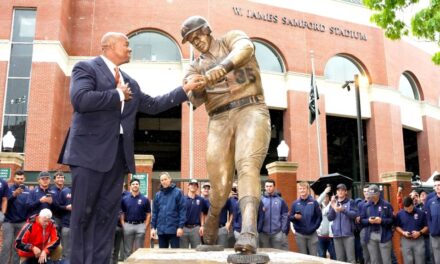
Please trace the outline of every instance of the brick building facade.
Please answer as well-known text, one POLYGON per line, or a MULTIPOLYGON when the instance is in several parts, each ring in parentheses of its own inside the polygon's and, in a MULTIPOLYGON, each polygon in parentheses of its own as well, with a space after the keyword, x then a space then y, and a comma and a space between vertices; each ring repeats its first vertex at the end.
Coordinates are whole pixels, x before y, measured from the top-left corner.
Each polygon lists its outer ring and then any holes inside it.
MULTIPOLYGON (((60 167, 56 160, 70 122, 72 110, 69 99, 69 83, 72 66, 78 61, 100 55, 100 38, 106 31, 121 31, 130 37, 144 31, 160 33, 174 43, 180 55, 179 61, 158 61, 154 59, 134 60, 122 68, 136 79, 151 94, 163 93, 179 84, 190 57, 189 44, 181 45, 180 23, 190 15, 201 15, 209 20, 214 36, 219 36, 231 29, 242 29, 254 40, 264 43, 277 55, 283 70, 279 72, 264 71, 262 75, 267 103, 271 109, 282 111, 282 138, 290 145, 289 161, 298 162, 297 179, 314 180, 319 173, 316 124, 308 124, 308 103, 312 68, 310 54, 313 49, 315 71, 320 94, 319 105, 324 173, 334 172, 329 170, 328 137, 328 116, 356 119, 356 113, 354 92, 341 89, 343 82, 327 79, 326 68, 330 60, 336 56, 350 59, 368 76, 369 84, 360 87, 362 116, 364 121, 369 181, 379 182, 381 173, 406 170, 404 135, 401 130, 407 129, 415 133, 419 173, 424 180, 440 167, 440 138, 440 109, 439 105, 440 91, 437 86, 440 82, 439 68, 431 62, 430 55, 409 41, 391 41, 385 38, 382 30, 366 22, 369 11, 359 5, 337 1, 325 0, 313 10, 307 0, 283 5, 266 1, 210 1, 182 0, 153 1, 145 0, 71 0, 53 1, 12 0, 1 2, 0 31, 0 107, 3 111, 2 126, 3 136, 9 128, 5 121, 6 105, 13 101, 7 97, 8 84, 12 83, 10 63, 13 59, 14 10, 30 9, 35 11, 35 29, 32 44, 30 80, 26 100, 18 101, 27 105, 25 128, 23 147, 25 171, 55 170, 60 167), (419 98, 407 98, 400 93, 399 84, 403 72, 412 78, 419 98), (329 5, 335 9, 326 11, 329 5)), ((194 176, 202 178, 206 176, 205 160, 207 116, 203 108, 194 110, 194 176)), ((189 107, 184 103, 181 116, 180 176, 184 178, 189 176, 189 107)))

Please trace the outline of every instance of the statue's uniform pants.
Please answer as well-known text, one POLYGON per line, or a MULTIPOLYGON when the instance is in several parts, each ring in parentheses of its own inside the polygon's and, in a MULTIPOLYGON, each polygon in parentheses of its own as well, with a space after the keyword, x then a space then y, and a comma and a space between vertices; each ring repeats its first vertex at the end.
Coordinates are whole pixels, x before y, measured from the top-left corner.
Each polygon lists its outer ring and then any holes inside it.
MULTIPOLYGON (((260 170, 267 153, 271 132, 269 111, 264 103, 257 103, 236 108, 211 116, 209 121, 208 136, 207 159, 207 169, 211 185, 210 200, 212 214, 218 216, 230 193, 234 174, 236 169, 238 178, 238 192, 240 200, 245 197, 252 197, 258 200, 261 194, 260 179, 260 170)), ((243 218, 243 229, 247 228, 245 218, 243 218)))

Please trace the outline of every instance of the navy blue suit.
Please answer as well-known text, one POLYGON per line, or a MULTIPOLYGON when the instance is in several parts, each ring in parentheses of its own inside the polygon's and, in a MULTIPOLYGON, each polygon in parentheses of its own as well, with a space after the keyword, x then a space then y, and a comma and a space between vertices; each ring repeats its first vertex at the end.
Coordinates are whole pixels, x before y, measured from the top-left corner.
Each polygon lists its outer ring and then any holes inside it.
POLYGON ((90 264, 109 263, 115 230, 115 224, 120 206, 123 175, 128 172, 135 173, 134 150, 134 130, 137 112, 152 114, 158 113, 178 105, 188 99, 183 89, 179 87, 167 94, 155 98, 142 93, 136 81, 121 71, 121 76, 131 89, 133 96, 131 100, 125 103, 122 114, 119 94, 116 89, 115 77, 100 56, 93 59, 77 63, 72 72, 70 88, 70 98, 74 110, 71 125, 63 147, 61 151, 59 162, 70 166, 73 180, 72 185, 72 212, 70 225, 72 242, 71 264, 90 264), (120 135, 120 125, 124 133, 120 135))

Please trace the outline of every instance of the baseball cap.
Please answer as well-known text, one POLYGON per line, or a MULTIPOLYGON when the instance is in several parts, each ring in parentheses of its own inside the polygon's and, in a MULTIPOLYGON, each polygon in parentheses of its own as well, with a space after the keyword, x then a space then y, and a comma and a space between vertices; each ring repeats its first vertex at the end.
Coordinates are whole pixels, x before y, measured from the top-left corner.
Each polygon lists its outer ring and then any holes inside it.
POLYGON ((343 189, 347 190, 347 188, 345 184, 341 183, 337 185, 336 189, 343 189))
POLYGON ((39 174, 39 178, 50 177, 50 173, 46 171, 41 171, 39 174))
POLYGON ((189 184, 197 184, 198 186, 198 181, 195 179, 191 179, 189 182, 189 184))
POLYGON ((368 191, 369 195, 379 195, 380 193, 379 187, 378 186, 373 184, 374 185, 370 185, 368 188, 368 191))
POLYGON ((206 186, 211 187, 209 182, 205 182, 202 184, 202 188, 206 186))

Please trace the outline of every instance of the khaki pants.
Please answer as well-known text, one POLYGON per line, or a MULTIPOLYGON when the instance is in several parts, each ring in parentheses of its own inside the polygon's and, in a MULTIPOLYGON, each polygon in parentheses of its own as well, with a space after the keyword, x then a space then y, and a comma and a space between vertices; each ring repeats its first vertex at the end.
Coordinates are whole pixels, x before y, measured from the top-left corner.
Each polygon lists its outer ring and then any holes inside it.
POLYGON ((210 197, 212 214, 218 216, 230 193, 234 174, 236 169, 238 176, 238 191, 240 198, 250 196, 259 199, 261 193, 260 182, 260 170, 267 153, 271 133, 269 112, 265 104, 261 103, 235 108, 230 110, 210 117, 208 130, 207 163, 207 169, 211 185, 211 192, 210 197))

